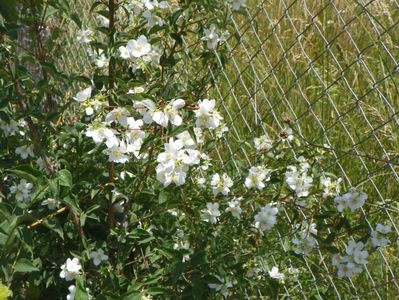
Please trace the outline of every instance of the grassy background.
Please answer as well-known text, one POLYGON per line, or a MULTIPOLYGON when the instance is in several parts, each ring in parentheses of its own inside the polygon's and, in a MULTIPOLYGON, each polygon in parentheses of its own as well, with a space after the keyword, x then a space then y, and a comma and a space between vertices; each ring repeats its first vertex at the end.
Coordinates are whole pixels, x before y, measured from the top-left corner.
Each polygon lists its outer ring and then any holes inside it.
MULTIPOLYGON (((233 16, 235 36, 226 42, 232 54, 215 87, 211 92, 212 97, 223 100, 220 106, 230 129, 220 156, 226 163, 233 157, 246 158, 243 141, 252 142, 253 137, 261 135, 266 130, 272 137, 287 125, 282 123, 282 113, 288 113, 294 129, 302 141, 310 147, 322 147, 327 144, 336 158, 334 162, 325 166, 326 171, 332 172, 345 179, 345 187, 360 186, 370 195, 360 218, 366 218, 374 228, 377 222, 393 222, 394 230, 398 227, 399 163, 398 157, 399 141, 398 127, 399 115, 398 78, 399 42, 399 7, 396 1, 385 0, 377 1, 291 1, 285 0, 263 1, 248 1, 244 15, 233 16)), ((363 273, 353 279, 353 284, 334 279, 341 296, 350 298, 358 293, 360 298, 393 299, 398 295, 398 287, 392 275, 399 275, 398 247, 396 243, 370 259, 369 274, 363 273)), ((335 274, 332 269, 315 269, 318 285, 334 292, 325 272, 335 274)), ((318 259, 321 266, 322 257, 318 259)))

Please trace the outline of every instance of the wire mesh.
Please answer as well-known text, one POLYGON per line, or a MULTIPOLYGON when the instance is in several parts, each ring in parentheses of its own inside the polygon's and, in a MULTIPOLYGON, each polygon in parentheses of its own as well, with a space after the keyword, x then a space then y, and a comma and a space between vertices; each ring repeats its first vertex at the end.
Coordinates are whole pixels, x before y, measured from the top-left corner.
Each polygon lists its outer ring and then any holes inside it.
MULTIPOLYGON (((397 158, 398 99, 397 94, 398 49, 394 42, 398 36, 398 5, 396 1, 317 1, 281 1, 248 3, 245 17, 232 15, 233 29, 236 39, 227 40, 226 45, 229 51, 229 64, 222 69, 217 81, 215 97, 222 100, 220 108, 225 111, 227 125, 241 142, 249 142, 265 130, 265 124, 274 128, 276 133, 282 129, 281 114, 288 111, 298 137, 309 147, 319 147, 331 152, 335 159, 334 163, 325 167, 326 171, 338 172, 345 180, 348 187, 362 186, 372 197, 361 213, 372 231, 377 221, 376 216, 389 220, 398 235, 397 212, 398 163, 397 158)), ((309 268, 315 280, 316 290, 326 287, 339 299, 348 293, 355 298, 367 296, 383 299, 398 293, 397 276, 398 272, 397 251, 394 247, 389 250, 379 250, 379 258, 368 265, 360 279, 349 280, 352 289, 346 290, 319 252, 323 272, 329 281, 325 283, 315 271, 309 268), (383 268, 384 272, 377 272, 377 268, 383 268)), ((228 145, 229 153, 226 161, 237 156, 248 157, 240 145, 228 145)), ((227 145, 231 137, 224 139, 227 145)))
MULTIPOLYGON (((218 72, 208 69, 213 85, 209 85, 204 94, 217 98, 229 132, 223 139, 223 149, 214 149, 222 166, 231 162, 239 170, 237 159, 243 159, 249 166, 253 164, 245 150, 244 143, 252 143, 253 138, 265 134, 277 133, 285 128, 281 115, 287 112, 297 136, 307 147, 319 148, 332 154, 335 162, 323 166, 324 171, 336 173, 344 179, 346 188, 361 186, 369 195, 369 200, 362 209, 360 218, 364 219, 372 231, 377 223, 387 220, 392 224, 398 240, 399 151, 399 135, 397 131, 399 124, 398 74, 399 70, 399 3, 395 0, 316 0, 249 0, 239 15, 231 13, 230 36, 224 44, 228 52, 228 63, 224 64, 217 51, 215 53, 219 66, 218 72)), ((399 271, 398 246, 396 242, 385 249, 380 249, 359 277, 351 279, 338 279, 333 268, 319 250, 316 262, 304 260, 311 285, 299 282, 294 290, 285 290, 286 295, 291 298, 299 296, 306 298, 313 294, 303 289, 310 287, 319 298, 329 295, 335 298, 368 298, 387 299, 399 293, 398 275, 399 271)), ((79 59, 64 58, 64 64, 74 69, 87 64, 88 56, 72 38, 67 41, 79 59)), ((261 265, 266 269, 276 262, 272 255, 269 262, 261 259, 261 265)), ((291 223, 288 213, 284 212, 287 222, 291 223)), ((280 239, 283 250, 284 241, 280 239)))

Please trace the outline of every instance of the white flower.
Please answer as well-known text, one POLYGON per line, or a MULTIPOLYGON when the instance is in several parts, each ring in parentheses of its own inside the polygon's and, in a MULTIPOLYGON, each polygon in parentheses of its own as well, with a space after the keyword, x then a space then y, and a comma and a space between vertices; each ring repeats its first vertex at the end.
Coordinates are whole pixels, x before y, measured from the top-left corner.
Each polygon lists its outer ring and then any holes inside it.
MULTIPOLYGON (((174 244, 173 248, 175 249, 179 249, 190 250, 190 243, 186 241, 178 241, 178 242, 174 244)), ((182 262, 188 261, 190 259, 190 255, 188 254, 184 254, 182 260, 182 262)))
POLYGON ((260 209, 262 210, 256 214, 254 218, 254 226, 262 231, 269 230, 275 225, 277 221, 276 216, 278 212, 278 209, 269 204, 268 204, 260 209))
POLYGON ((147 21, 146 27, 152 27, 156 25, 161 26, 163 26, 164 23, 162 19, 158 16, 154 14, 152 14, 150 10, 146 10, 142 15, 147 21))
POLYGON ((19 184, 14 184, 16 185, 11 186, 10 191, 12 194, 15 194, 15 197, 17 201, 21 201, 25 200, 26 201, 30 199, 30 191, 33 187, 32 183, 28 183, 25 179, 21 179, 19 184))
POLYGON ((334 201, 337 205, 337 209, 340 213, 341 212, 345 209, 348 208, 348 202, 347 198, 343 197, 339 195, 337 195, 334 199, 334 201))
POLYGON ((373 247, 383 247, 389 244, 391 242, 390 241, 385 235, 391 232, 391 227, 392 226, 388 225, 377 224, 376 229, 376 230, 371 232, 371 242, 373 247))
POLYGON ((230 288, 233 286, 231 281, 228 280, 227 279, 225 283, 225 279, 219 276, 215 275, 215 277, 221 282, 217 284, 208 284, 209 288, 213 289, 218 292, 220 291, 224 298, 227 298, 228 294, 228 288, 230 288))
POLYGON ((194 127, 194 132, 196 140, 197 143, 200 144, 204 143, 204 138, 202 129, 198 127, 194 127))
POLYGON ((211 183, 210 183, 212 187, 213 193, 215 195, 219 195, 217 194, 222 193, 223 195, 227 195, 230 191, 230 186, 231 188, 233 186, 233 182, 229 176, 225 173, 221 176, 217 173, 212 176, 211 183))
POLYGON ((122 46, 119 49, 122 58, 128 59, 129 58, 139 58, 146 55, 150 53, 151 49, 151 45, 148 41, 146 37, 142 35, 136 40, 129 40, 126 47, 122 46))
POLYGON ((128 122, 129 112, 126 108, 120 107, 118 107, 107 113, 105 120, 107 122, 118 122, 121 126, 126 127, 128 126, 128 122))
POLYGON ((195 142, 193 138, 192 138, 190 134, 187 130, 181 133, 176 136, 183 144, 185 148, 190 149, 195 148, 196 143, 195 142))
POLYGON ((270 271, 268 271, 270 277, 274 279, 282 280, 286 277, 285 276, 283 273, 279 272, 279 268, 275 266, 274 265, 270 271))
POLYGON ((208 222, 212 224, 216 224, 220 215, 219 206, 219 204, 217 203, 210 203, 210 202, 206 204, 206 206, 207 208, 202 210, 201 219, 203 221, 204 221, 208 222))
POLYGON ((348 203, 348 207, 353 211, 363 206, 368 197, 365 193, 358 193, 354 191, 348 193, 352 195, 349 198, 348 203))
POLYGON ((376 227, 376 231, 377 231, 383 234, 387 234, 391 232, 391 225, 387 225, 377 224, 376 227))
POLYGON ((250 189, 251 188, 255 188, 255 186, 258 190, 262 190, 265 186, 264 181, 269 181, 270 179, 270 175, 272 171, 271 169, 268 169, 262 166, 258 166, 256 167, 251 167, 249 171, 249 173, 245 180, 245 186, 250 189))
POLYGON ((72 285, 68 287, 69 293, 66 298, 68 300, 73 300, 75 299, 76 291, 76 286, 74 285, 72 285))
POLYGON ((60 277, 65 279, 66 281, 70 281, 78 277, 81 273, 82 266, 81 265, 78 258, 74 258, 72 259, 68 258, 65 264, 64 263, 61 267, 60 277))
POLYGON ((285 174, 286 182, 289 186, 291 189, 295 191, 297 196, 300 197, 304 197, 308 196, 310 192, 310 188, 312 187, 313 178, 312 177, 307 175, 307 169, 303 169, 298 171, 296 167, 294 166, 288 166, 285 174))
POLYGON ((158 165, 156 166, 157 180, 164 184, 165 187, 174 182, 178 186, 179 186, 185 183, 186 174, 189 169, 189 166, 199 164, 199 151, 193 149, 189 149, 183 148, 184 144, 181 139, 173 140, 173 138, 169 138, 169 143, 164 144, 165 151, 159 154, 157 158, 158 165))
POLYGON ((338 267, 338 274, 337 272, 338 277, 342 278, 343 277, 352 277, 352 276, 355 272, 355 267, 356 267, 354 263, 350 262, 343 264, 339 264, 338 267))
POLYGON ((209 29, 204 29, 204 35, 202 38, 202 40, 207 42, 207 48, 211 50, 216 49, 216 46, 217 48, 219 42, 223 40, 216 32, 217 30, 217 28, 215 24, 212 24, 209 29))
POLYGON ((98 15, 97 14, 96 19, 100 24, 101 27, 107 27, 108 29, 109 25, 109 19, 105 17, 102 15, 98 15))
POLYGON ((384 235, 379 232, 375 231, 372 231, 371 234, 371 242, 373 247, 384 247, 390 243, 389 239, 387 239, 384 235))
POLYGON ((118 146, 113 146, 103 151, 105 154, 109 155, 109 157, 108 161, 111 162, 121 163, 125 163, 129 160, 129 156, 125 154, 128 153, 128 150, 126 145, 122 140, 118 146))
POLYGON ((10 120, 10 123, 6 123, 6 122, 0 119, 0 128, 2 129, 4 136, 11 136, 15 135, 18 131, 19 130, 18 125, 18 123, 13 120, 10 120))
POLYGON ((101 248, 96 251, 92 251, 90 254, 90 257, 93 261, 94 265, 97 266, 103 261, 108 261, 109 257, 108 256, 104 254, 104 252, 101 248))
POLYGON ((34 157, 33 148, 32 146, 24 145, 19 147, 18 146, 15 150, 15 153, 18 155, 20 155, 22 159, 25 159, 29 157, 29 156, 34 157))
POLYGON ((220 125, 220 121, 223 119, 221 115, 215 110, 215 104, 216 104, 215 100, 212 100, 205 99, 198 101, 198 103, 199 108, 198 109, 194 111, 196 116, 196 127, 204 128, 215 129, 220 125))
POLYGON ((215 133, 216 137, 218 138, 222 138, 222 137, 224 133, 229 131, 228 127, 224 124, 222 122, 219 126, 219 127, 216 128, 215 133))
POLYGON ((313 223, 309 224, 305 223, 307 222, 303 222, 302 226, 305 228, 297 235, 300 237, 295 237, 292 239, 292 243, 296 246, 293 251, 297 254, 301 254, 306 256, 309 255, 312 250, 317 247, 317 243, 316 239, 311 235, 317 235, 317 233, 316 224, 313 223))
POLYGON ((155 103, 151 100, 149 99, 145 99, 134 103, 133 107, 142 115, 144 123, 149 124, 151 124, 153 121, 153 117, 152 119, 153 114, 156 109, 155 103))
POLYGON ((293 132, 291 128, 289 128, 281 131, 278 136, 280 141, 284 142, 288 141, 289 142, 293 140, 294 139, 293 132))
POLYGON ((341 196, 339 195, 334 198, 334 201, 337 205, 337 210, 341 213, 344 209, 349 208, 353 211, 363 206, 363 205, 367 199, 368 198, 366 194, 362 192, 360 193, 357 192, 353 189, 350 191, 341 196))
POLYGON ((92 31, 89 29, 85 29, 87 30, 78 30, 77 33, 77 39, 78 43, 83 44, 85 44, 90 43, 92 34, 92 31))
POLYGON ((367 251, 356 250, 353 255, 353 257, 354 261, 358 264, 366 264, 368 263, 367 258, 369 255, 367 251))
POLYGON ((350 240, 345 251, 348 256, 352 257, 354 261, 358 264, 367 264, 367 260, 366 259, 368 256, 368 252, 364 250, 363 249, 365 245, 361 242, 356 243, 354 240, 350 240))
POLYGON ((237 11, 238 9, 239 11, 240 7, 246 3, 246 0, 229 0, 229 1, 232 5, 233 10, 237 11))
POLYGON ((47 198, 46 200, 42 201, 41 205, 46 206, 47 204, 48 209, 53 210, 55 210, 56 209, 58 205, 58 201, 56 199, 52 198, 47 198))
POLYGON ((138 156, 138 152, 139 152, 145 136, 145 132, 141 130, 141 126, 143 125, 143 121, 139 119, 140 120, 135 120, 132 116, 127 119, 128 126, 127 126, 129 130, 125 133, 127 144, 128 152, 130 152, 134 153, 137 158, 138 156))
POLYGON ((182 119, 180 115, 178 114, 178 110, 185 106, 185 101, 182 99, 174 99, 164 107, 163 111, 155 111, 152 115, 152 119, 158 124, 166 128, 169 122, 174 125, 178 126, 182 124, 182 119))
POLYGON ((273 140, 272 140, 266 135, 261 136, 256 138, 254 138, 254 141, 255 149, 260 152, 266 152, 272 149, 273 145, 273 140))
POLYGON ((228 202, 228 208, 226 208, 225 212, 230 212, 235 218, 239 218, 242 212, 242 210, 240 206, 240 202, 242 198, 236 198, 228 202))
POLYGON ((87 100, 91 97, 92 89, 93 88, 89 87, 77 93, 73 98, 75 100, 79 102, 82 102, 87 100))
POLYGON ((95 143, 100 143, 105 140, 106 142, 107 147, 113 147, 119 145, 119 141, 115 135, 116 131, 112 129, 105 127, 106 124, 91 124, 86 131, 85 134, 87 137, 91 137, 95 143))

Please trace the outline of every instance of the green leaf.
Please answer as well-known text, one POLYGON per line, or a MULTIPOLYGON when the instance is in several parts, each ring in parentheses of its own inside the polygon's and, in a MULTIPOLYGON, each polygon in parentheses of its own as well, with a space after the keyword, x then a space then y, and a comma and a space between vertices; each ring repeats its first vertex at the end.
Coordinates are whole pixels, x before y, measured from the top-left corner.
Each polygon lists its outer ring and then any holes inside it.
POLYGON ((39 268, 34 265, 33 262, 27 259, 23 258, 22 258, 18 260, 15 267, 15 272, 27 273, 37 271, 39 271, 39 268))
POLYGON ((56 175, 59 180, 59 184, 62 186, 65 186, 71 188, 72 186, 72 175, 69 170, 63 169, 65 170, 60 170, 56 175))
POLYGON ((21 165, 17 167, 12 169, 7 170, 7 171, 15 174, 22 178, 26 179, 28 182, 32 183, 36 183, 38 179, 42 175, 41 172, 35 169, 28 165, 21 165))
POLYGON ((76 281, 76 292, 75 299, 78 300, 88 300, 89 298, 89 297, 85 288, 84 285, 83 277, 81 276, 79 276, 76 281))
POLYGON ((166 202, 168 198, 167 194, 163 191, 161 191, 158 197, 158 200, 159 204, 165 203, 166 202))
POLYGON ((79 28, 82 28, 82 23, 77 13, 72 13, 70 17, 71 17, 72 20, 76 23, 79 28))
POLYGON ((17 13, 15 0, 1 0, 0 3, 0 14, 8 21, 15 22, 17 19, 18 15, 17 13))

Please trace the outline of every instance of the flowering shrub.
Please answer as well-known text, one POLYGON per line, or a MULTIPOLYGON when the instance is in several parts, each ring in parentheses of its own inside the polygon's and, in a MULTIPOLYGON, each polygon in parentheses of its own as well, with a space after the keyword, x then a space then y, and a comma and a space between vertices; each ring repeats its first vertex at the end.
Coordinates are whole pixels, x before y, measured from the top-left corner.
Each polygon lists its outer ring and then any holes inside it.
POLYGON ((9 285, 18 299, 147 299, 152 296, 162 299, 178 297, 192 299, 231 297, 235 299, 261 294, 277 295, 300 281, 307 281, 306 259, 321 253, 338 277, 351 277, 361 272, 374 248, 389 245, 391 227, 378 223, 373 231, 360 224, 354 231, 347 217, 358 212, 367 200, 367 194, 360 189, 339 187, 340 179, 323 171, 323 161, 329 161, 328 155, 307 148, 296 138, 292 127, 279 132, 263 133, 246 145, 253 166, 247 166, 237 157, 232 164, 220 165, 214 151, 215 145, 223 145, 229 131, 217 106, 221 99, 213 99, 203 90, 212 84, 206 68, 216 69, 215 59, 226 58, 223 43, 228 37, 230 10, 239 12, 246 1, 161 1, 135 0, 116 2, 95 2, 91 9, 99 25, 86 28, 63 0, 44 4, 21 4, 20 20, 5 19, 1 54, 6 66, 1 75, 1 194, 0 213, 2 222, 0 236, 2 268, 0 278, 9 285), (57 69, 55 53, 63 46, 57 43, 60 28, 53 28, 50 36, 43 37, 42 13, 50 9, 55 15, 69 18, 77 23, 76 40, 91 58, 92 72, 81 70, 79 74, 69 74, 57 69), (44 44, 31 53, 18 53, 18 41, 13 35, 12 23, 31 26, 32 45, 44 44), (25 66, 25 57, 40 65, 38 81, 35 71, 25 66), (23 18, 28 12, 33 14, 34 25, 23 18), (267 257, 273 257, 274 264, 263 263, 267 257))

